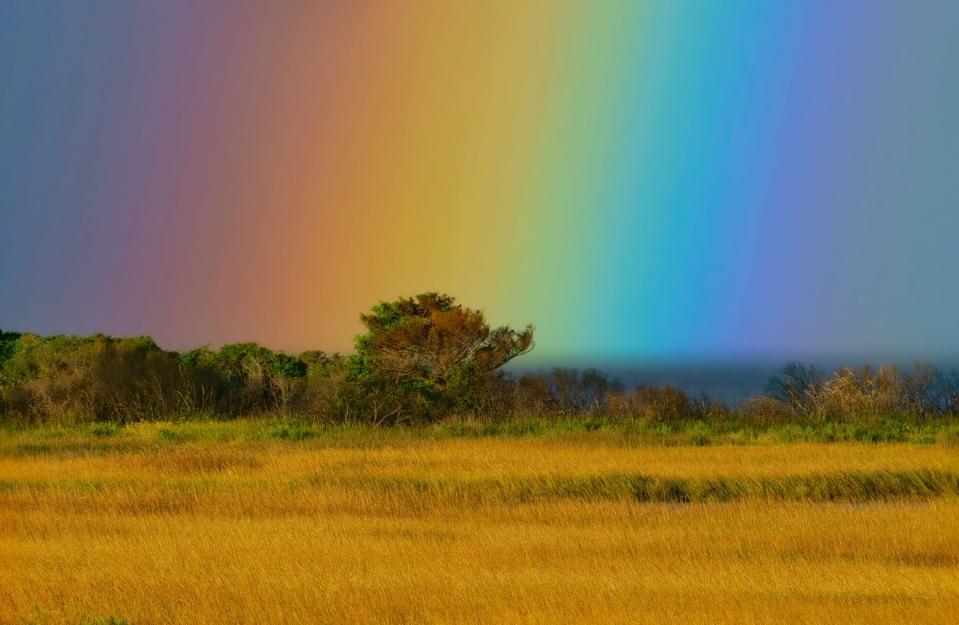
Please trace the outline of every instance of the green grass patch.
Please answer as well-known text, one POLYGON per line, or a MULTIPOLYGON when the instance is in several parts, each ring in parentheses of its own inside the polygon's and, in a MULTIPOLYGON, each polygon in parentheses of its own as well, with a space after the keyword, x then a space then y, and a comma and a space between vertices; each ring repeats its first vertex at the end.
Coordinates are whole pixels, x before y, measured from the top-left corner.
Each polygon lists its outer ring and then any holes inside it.
POLYGON ((659 423, 637 420, 619 420, 596 416, 555 419, 517 417, 502 421, 452 419, 424 426, 377 428, 358 423, 323 424, 284 417, 220 420, 202 419, 171 422, 143 422, 126 424, 98 423, 90 425, 7 428, 0 430, 0 456, 59 455, 91 455, 131 452, 182 444, 213 442, 234 442, 248 444, 285 442, 319 447, 362 448, 402 445, 415 441, 463 438, 540 438, 616 446, 680 446, 765 445, 799 443, 850 443, 873 444, 900 443, 959 447, 959 418, 916 420, 885 419, 866 423, 827 422, 823 423, 793 423, 764 426, 735 422, 712 422, 702 421, 659 423))
POLYGON ((110 422, 100 422, 89 426, 88 430, 94 437, 112 437, 121 434, 123 429, 121 425, 110 422))
POLYGON ((369 491, 384 497, 420 498, 448 500, 511 502, 520 503, 548 499, 629 500, 645 503, 716 503, 755 499, 782 501, 863 503, 907 499, 920 500, 959 494, 959 474, 933 470, 906 471, 843 472, 797 475, 745 477, 676 477, 639 474, 616 474, 578 477, 515 477, 472 479, 428 478, 362 478, 315 476, 306 481, 308 485, 369 491))

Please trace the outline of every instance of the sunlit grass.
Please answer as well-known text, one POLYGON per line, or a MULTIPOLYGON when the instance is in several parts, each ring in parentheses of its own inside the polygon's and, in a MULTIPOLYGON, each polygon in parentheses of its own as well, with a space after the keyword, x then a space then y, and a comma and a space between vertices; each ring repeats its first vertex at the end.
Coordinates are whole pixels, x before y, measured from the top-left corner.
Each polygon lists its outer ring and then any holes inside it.
POLYGON ((619 433, 600 430, 543 436, 471 436, 348 428, 292 438, 269 433, 278 423, 142 424, 103 434, 86 431, 11 432, 0 437, 0 623, 161 623, 870 623, 947 623, 959 609, 959 451, 948 444, 773 443, 651 446, 619 433))
POLYGON ((855 422, 789 423, 760 426, 754 423, 700 421, 667 423, 580 416, 554 419, 514 417, 503 422, 465 419, 452 419, 421 427, 375 428, 355 423, 321 424, 278 417, 218 421, 200 417, 176 422, 142 422, 123 426, 111 423, 67 426, 13 427, 0 428, 0 455, 13 456, 49 453, 61 456, 148 450, 163 446, 210 442, 257 442, 280 441, 296 443, 309 447, 361 448, 451 439, 504 438, 558 439, 568 443, 625 447, 743 445, 838 442, 938 444, 959 448, 959 419, 953 416, 908 420, 889 418, 855 422))

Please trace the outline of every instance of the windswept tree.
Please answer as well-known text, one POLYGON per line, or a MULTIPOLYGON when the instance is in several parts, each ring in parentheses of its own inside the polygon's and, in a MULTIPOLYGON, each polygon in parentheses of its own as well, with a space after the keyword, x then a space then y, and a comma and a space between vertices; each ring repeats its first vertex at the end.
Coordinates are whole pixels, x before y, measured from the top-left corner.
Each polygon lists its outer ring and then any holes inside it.
POLYGON ((374 387, 399 389, 413 393, 434 406, 462 407, 473 390, 486 388, 499 379, 498 369, 512 359, 530 351, 533 346, 533 327, 529 326, 518 331, 505 326, 491 328, 482 312, 457 304, 452 296, 434 293, 424 293, 411 298, 402 298, 392 302, 382 302, 360 318, 368 331, 356 338, 352 369, 355 376, 374 387))

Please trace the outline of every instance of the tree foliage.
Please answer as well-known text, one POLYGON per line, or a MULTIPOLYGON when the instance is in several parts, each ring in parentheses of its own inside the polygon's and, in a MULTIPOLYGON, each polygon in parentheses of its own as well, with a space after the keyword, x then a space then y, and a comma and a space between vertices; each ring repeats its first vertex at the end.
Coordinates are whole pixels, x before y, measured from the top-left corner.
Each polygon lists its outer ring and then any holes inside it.
POLYGON ((553 419, 584 416, 645 421, 667 428, 677 423, 748 423, 758 425, 793 423, 868 423, 891 418, 929 419, 959 413, 959 376, 942 374, 929 364, 917 363, 909 370, 897 366, 842 368, 824 377, 810 366, 791 362, 770 380, 765 396, 746 398, 735 409, 704 397, 688 397, 684 390, 670 386, 640 386, 628 391, 598 370, 555 369, 549 372, 524 372, 514 379, 503 372, 502 366, 533 348, 533 328, 491 327, 482 312, 462 306, 448 295, 428 293, 378 304, 360 318, 366 331, 355 339, 356 353, 346 356, 309 350, 294 357, 250 342, 226 345, 216 350, 205 347, 181 353, 163 350, 149 337, 116 338, 99 334, 86 337, 0 332, 0 423, 69 423, 79 421, 123 422, 144 419, 174 419, 199 414, 227 417, 274 414, 328 423, 357 422, 379 425, 434 421, 452 416, 493 420, 511 416, 553 419))
POLYGON ((432 402, 454 403, 474 387, 482 387, 491 383, 505 363, 531 350, 533 346, 533 327, 529 326, 518 331, 506 326, 491 328, 482 312, 459 305, 452 296, 434 293, 424 293, 411 298, 403 298, 390 302, 382 302, 360 318, 368 331, 355 339, 356 354, 352 361, 352 370, 356 378, 369 385, 384 387, 415 393, 432 402))

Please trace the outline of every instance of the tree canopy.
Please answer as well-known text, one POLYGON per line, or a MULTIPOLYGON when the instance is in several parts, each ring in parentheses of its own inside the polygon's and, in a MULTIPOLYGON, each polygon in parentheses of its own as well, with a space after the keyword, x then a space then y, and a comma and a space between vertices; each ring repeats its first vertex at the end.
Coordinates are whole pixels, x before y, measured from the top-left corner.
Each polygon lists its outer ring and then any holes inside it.
POLYGON ((374 380, 378 384, 389 383, 401 385, 435 397, 444 395, 451 387, 469 383, 481 383, 496 374, 497 370, 510 360, 533 349, 533 328, 530 324, 520 331, 506 326, 491 328, 482 311, 461 306, 452 296, 430 292, 389 302, 381 302, 360 318, 368 331, 355 340, 356 354, 353 360, 353 371, 357 376, 374 380))

